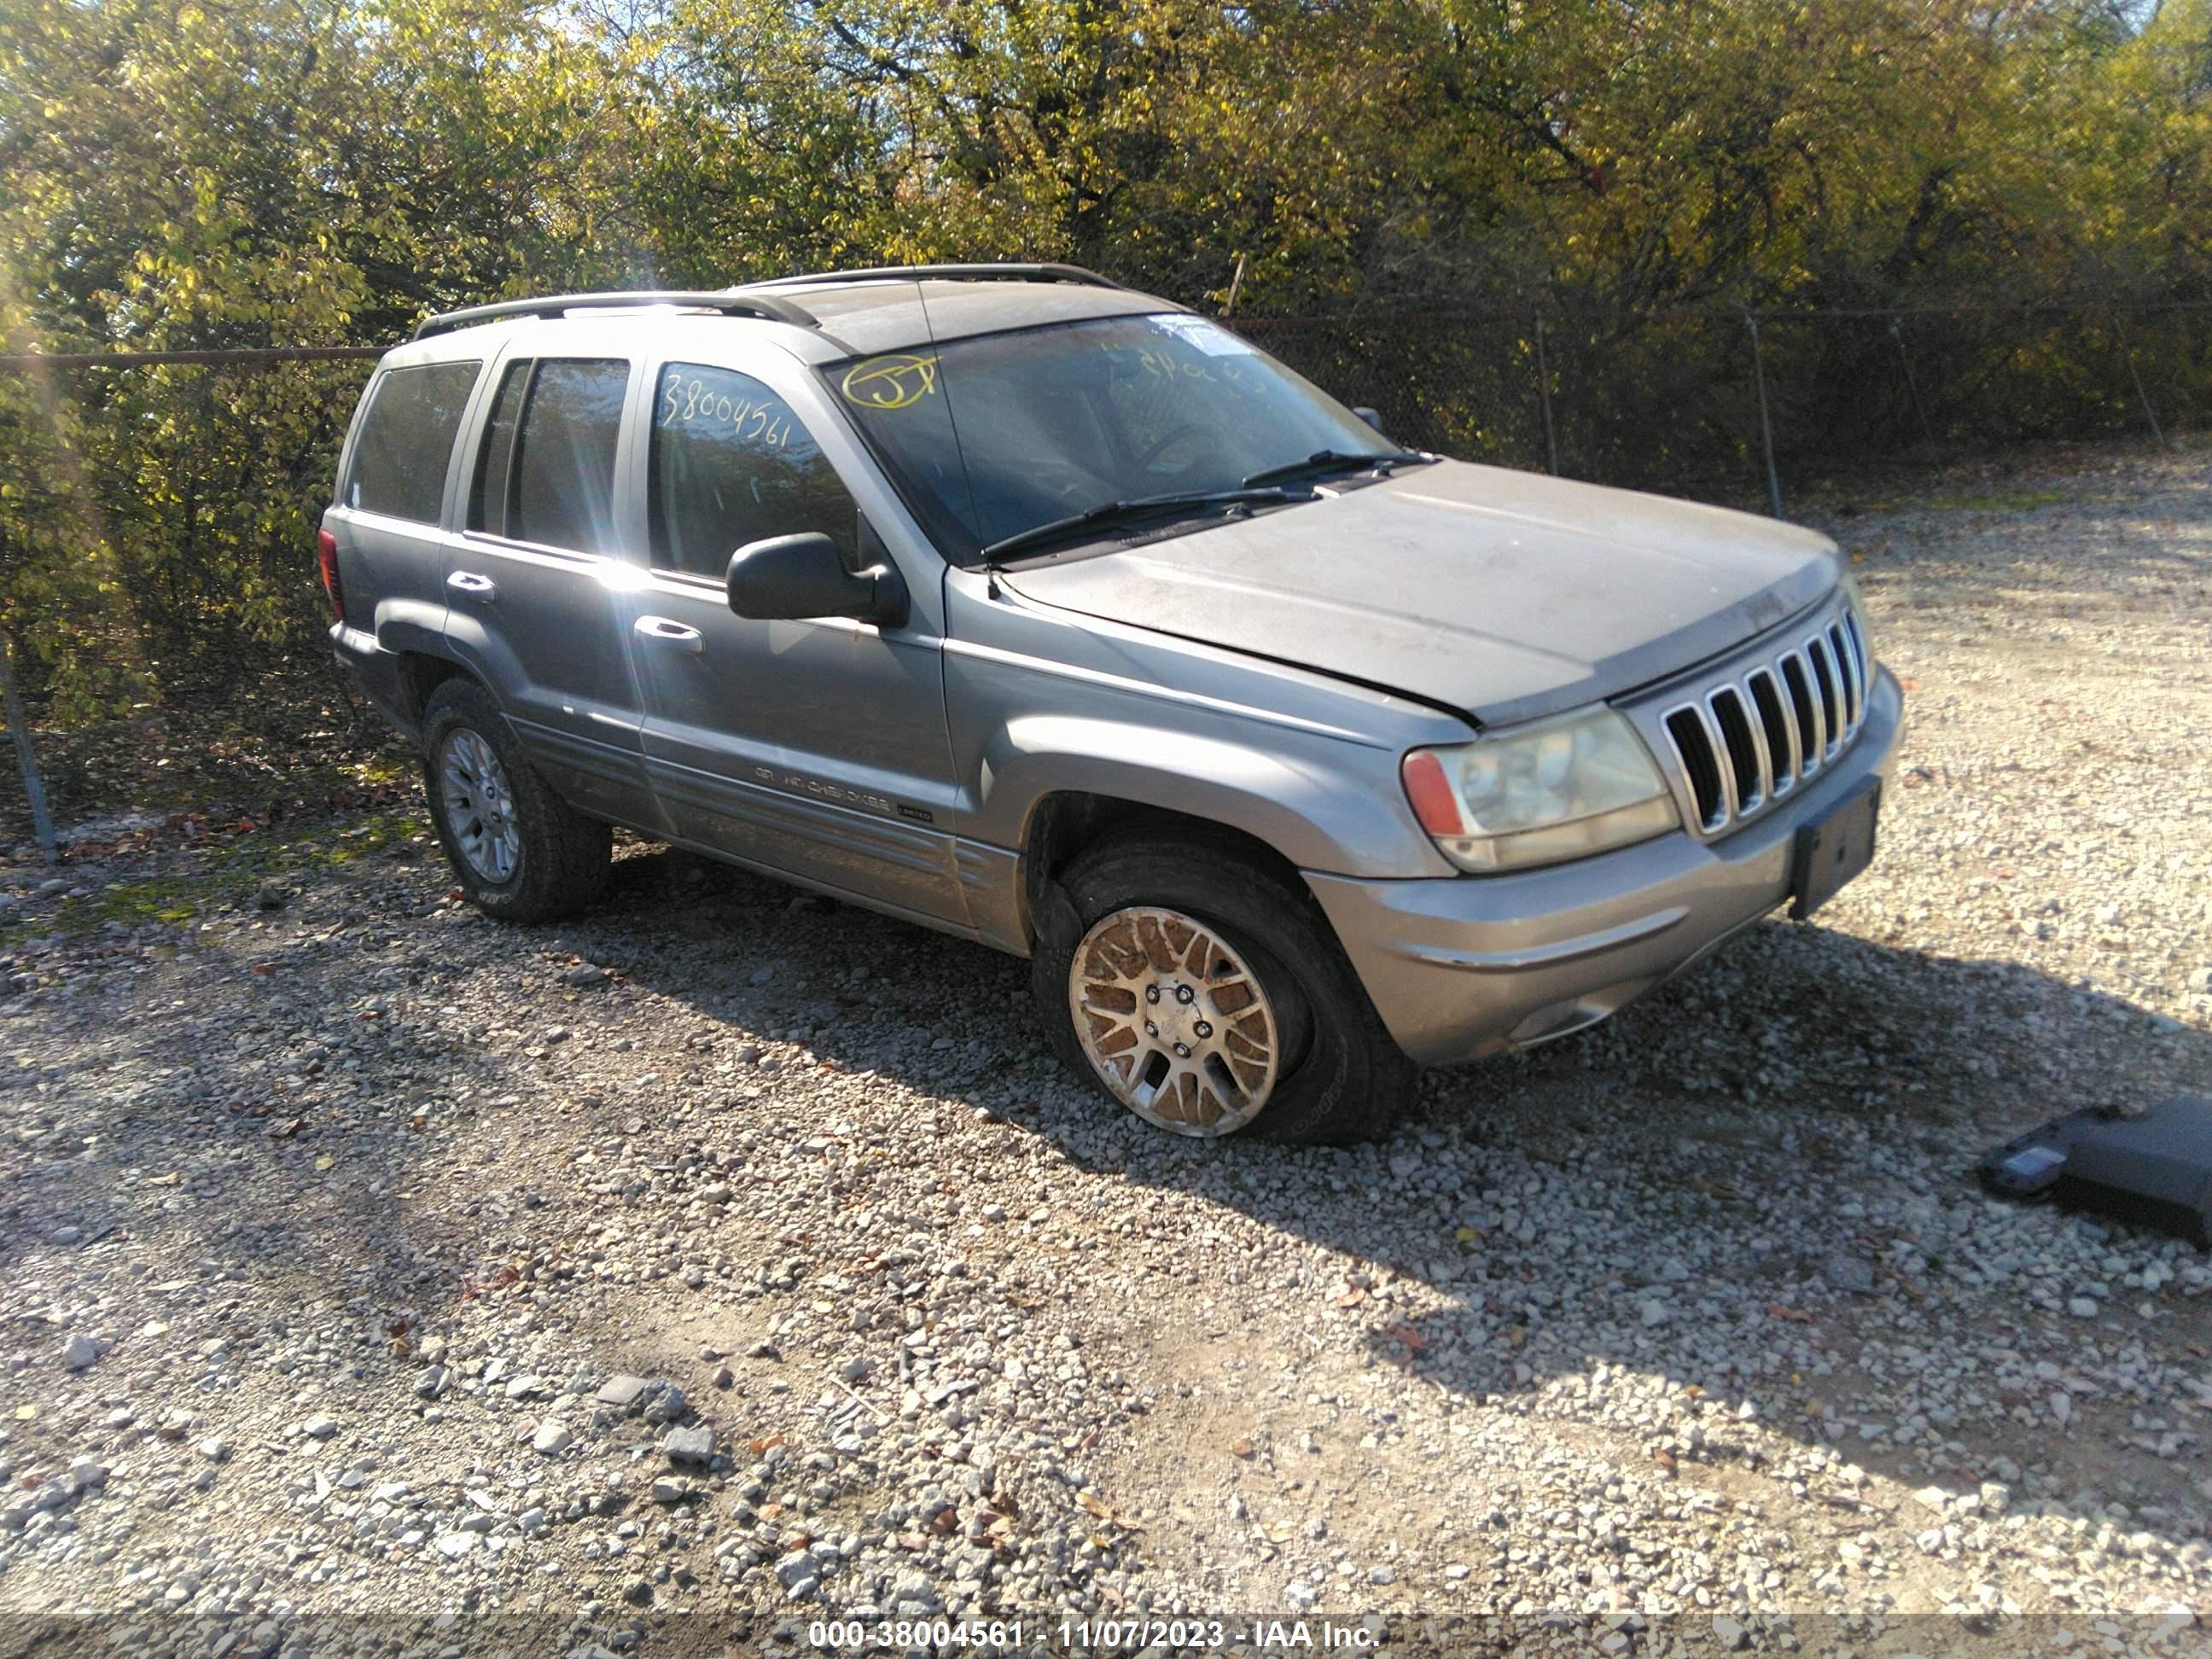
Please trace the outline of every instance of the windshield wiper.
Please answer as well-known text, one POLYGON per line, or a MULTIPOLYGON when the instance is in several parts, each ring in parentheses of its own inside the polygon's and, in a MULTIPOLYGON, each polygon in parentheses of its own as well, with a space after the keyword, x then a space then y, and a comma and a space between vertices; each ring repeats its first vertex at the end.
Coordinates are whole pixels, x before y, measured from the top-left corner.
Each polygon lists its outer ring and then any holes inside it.
POLYGON ((1246 485, 1237 489, 1172 493, 1136 499, 1109 501, 1077 514, 1044 523, 990 544, 981 550, 981 557, 990 561, 1077 532, 1173 508, 1258 501, 1285 501, 1302 498, 1279 488, 1252 488, 1248 479, 1246 485))
POLYGON ((1380 467, 1386 471, 1392 465, 1423 463, 1431 458, 1417 452, 1403 451, 1366 455, 1323 448, 1299 459, 1261 470, 1245 477, 1241 483, 1248 488, 1289 478, 1305 472, 1342 468, 1380 467))

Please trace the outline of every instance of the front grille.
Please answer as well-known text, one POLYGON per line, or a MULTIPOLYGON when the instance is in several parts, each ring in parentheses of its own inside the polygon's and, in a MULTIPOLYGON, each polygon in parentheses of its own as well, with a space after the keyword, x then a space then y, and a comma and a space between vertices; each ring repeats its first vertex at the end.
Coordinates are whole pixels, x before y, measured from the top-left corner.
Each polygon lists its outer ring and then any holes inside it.
POLYGON ((1830 613, 1803 635, 1779 645, 1766 659, 1736 664, 1727 678, 1668 708, 1660 721, 1694 806, 1698 830, 1708 837, 1726 831, 1783 799, 1840 756, 1856 738, 1863 719, 1872 672, 1860 623, 1848 606, 1830 613))

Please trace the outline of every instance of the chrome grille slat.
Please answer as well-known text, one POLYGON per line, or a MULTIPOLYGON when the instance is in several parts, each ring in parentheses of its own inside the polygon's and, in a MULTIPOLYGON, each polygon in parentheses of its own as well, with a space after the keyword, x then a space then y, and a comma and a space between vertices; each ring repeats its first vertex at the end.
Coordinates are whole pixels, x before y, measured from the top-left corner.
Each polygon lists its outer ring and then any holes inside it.
POLYGON ((1794 720, 1788 708, 1787 694, 1772 669, 1762 667, 1753 670, 1745 679, 1746 689, 1759 717, 1764 747, 1769 760, 1770 798, 1778 798, 1796 787, 1798 773, 1798 747, 1794 720), (1778 749, 1775 739, 1778 734, 1783 738, 1778 749))
POLYGON ((1863 635, 1855 615, 1847 611, 1842 620, 1846 640, 1850 647, 1859 691, 1858 708, 1859 717, 1863 720, 1871 684, 1871 665, 1868 658, 1863 635))
POLYGON ((1724 737, 1710 708, 1702 703, 1696 707, 1696 714, 1704 728, 1715 760, 1721 783, 1723 823, 1734 820, 1741 811, 1735 769, 1724 737))
POLYGON ((1802 775, 1809 776, 1818 772, 1826 757, 1826 731, 1823 708, 1809 661, 1802 651, 1790 650, 1783 658, 1786 678, 1793 678, 1792 703, 1799 730, 1802 775))
POLYGON ((1662 706, 1657 720, 1688 802, 1694 832, 1705 840, 1718 836, 1765 811, 1834 762, 1859 735, 1871 700, 1875 670, 1861 621, 1849 604, 1826 606, 1809 630, 1730 668, 1662 706))
POLYGON ((1827 630, 1827 638, 1843 682, 1845 735, 1856 729, 1862 713, 1862 690, 1856 661, 1840 624, 1832 623, 1827 630))
POLYGON ((1824 639, 1816 635, 1805 641, 1803 649, 1813 672, 1823 725, 1823 741, 1820 750, 1824 763, 1839 749, 1843 732, 1843 710, 1837 678, 1824 639))
POLYGON ((1729 763, 1731 817, 1747 816, 1762 807, 1771 791, 1769 769, 1763 752, 1763 742, 1744 705, 1744 693, 1735 685, 1722 685, 1710 693, 1705 702, 1714 734, 1729 763))
POLYGON ((1723 826, 1729 819, 1727 786, 1723 781, 1727 769, 1714 743, 1712 732, 1704 709, 1692 702, 1669 710, 1662 718, 1662 726, 1673 746, 1684 778, 1688 781, 1702 830, 1711 832, 1723 826))

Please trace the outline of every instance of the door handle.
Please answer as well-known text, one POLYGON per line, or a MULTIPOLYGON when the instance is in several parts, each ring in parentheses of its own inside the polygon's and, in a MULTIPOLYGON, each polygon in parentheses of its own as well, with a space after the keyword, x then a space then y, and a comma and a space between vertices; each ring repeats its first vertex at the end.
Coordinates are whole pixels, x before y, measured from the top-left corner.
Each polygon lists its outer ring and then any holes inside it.
POLYGON ((664 617, 642 615, 636 619, 633 628, 638 635, 655 644, 688 654, 698 654, 703 651, 703 636, 699 629, 664 617))
POLYGON ((447 575, 447 585, 453 594, 479 603, 489 603, 495 599, 497 593, 496 585, 488 578, 477 574, 464 571, 456 571, 447 575))

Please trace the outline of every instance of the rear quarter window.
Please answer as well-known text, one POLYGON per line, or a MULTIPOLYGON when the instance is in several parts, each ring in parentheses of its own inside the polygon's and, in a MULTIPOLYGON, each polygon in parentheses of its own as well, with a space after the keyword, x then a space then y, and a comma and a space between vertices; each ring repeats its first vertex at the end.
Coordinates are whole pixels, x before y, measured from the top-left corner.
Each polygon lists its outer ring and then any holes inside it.
POLYGON ((386 370, 370 387, 348 481, 341 494, 342 506, 427 524, 438 522, 448 465, 467 404, 482 364, 477 360, 386 370))

